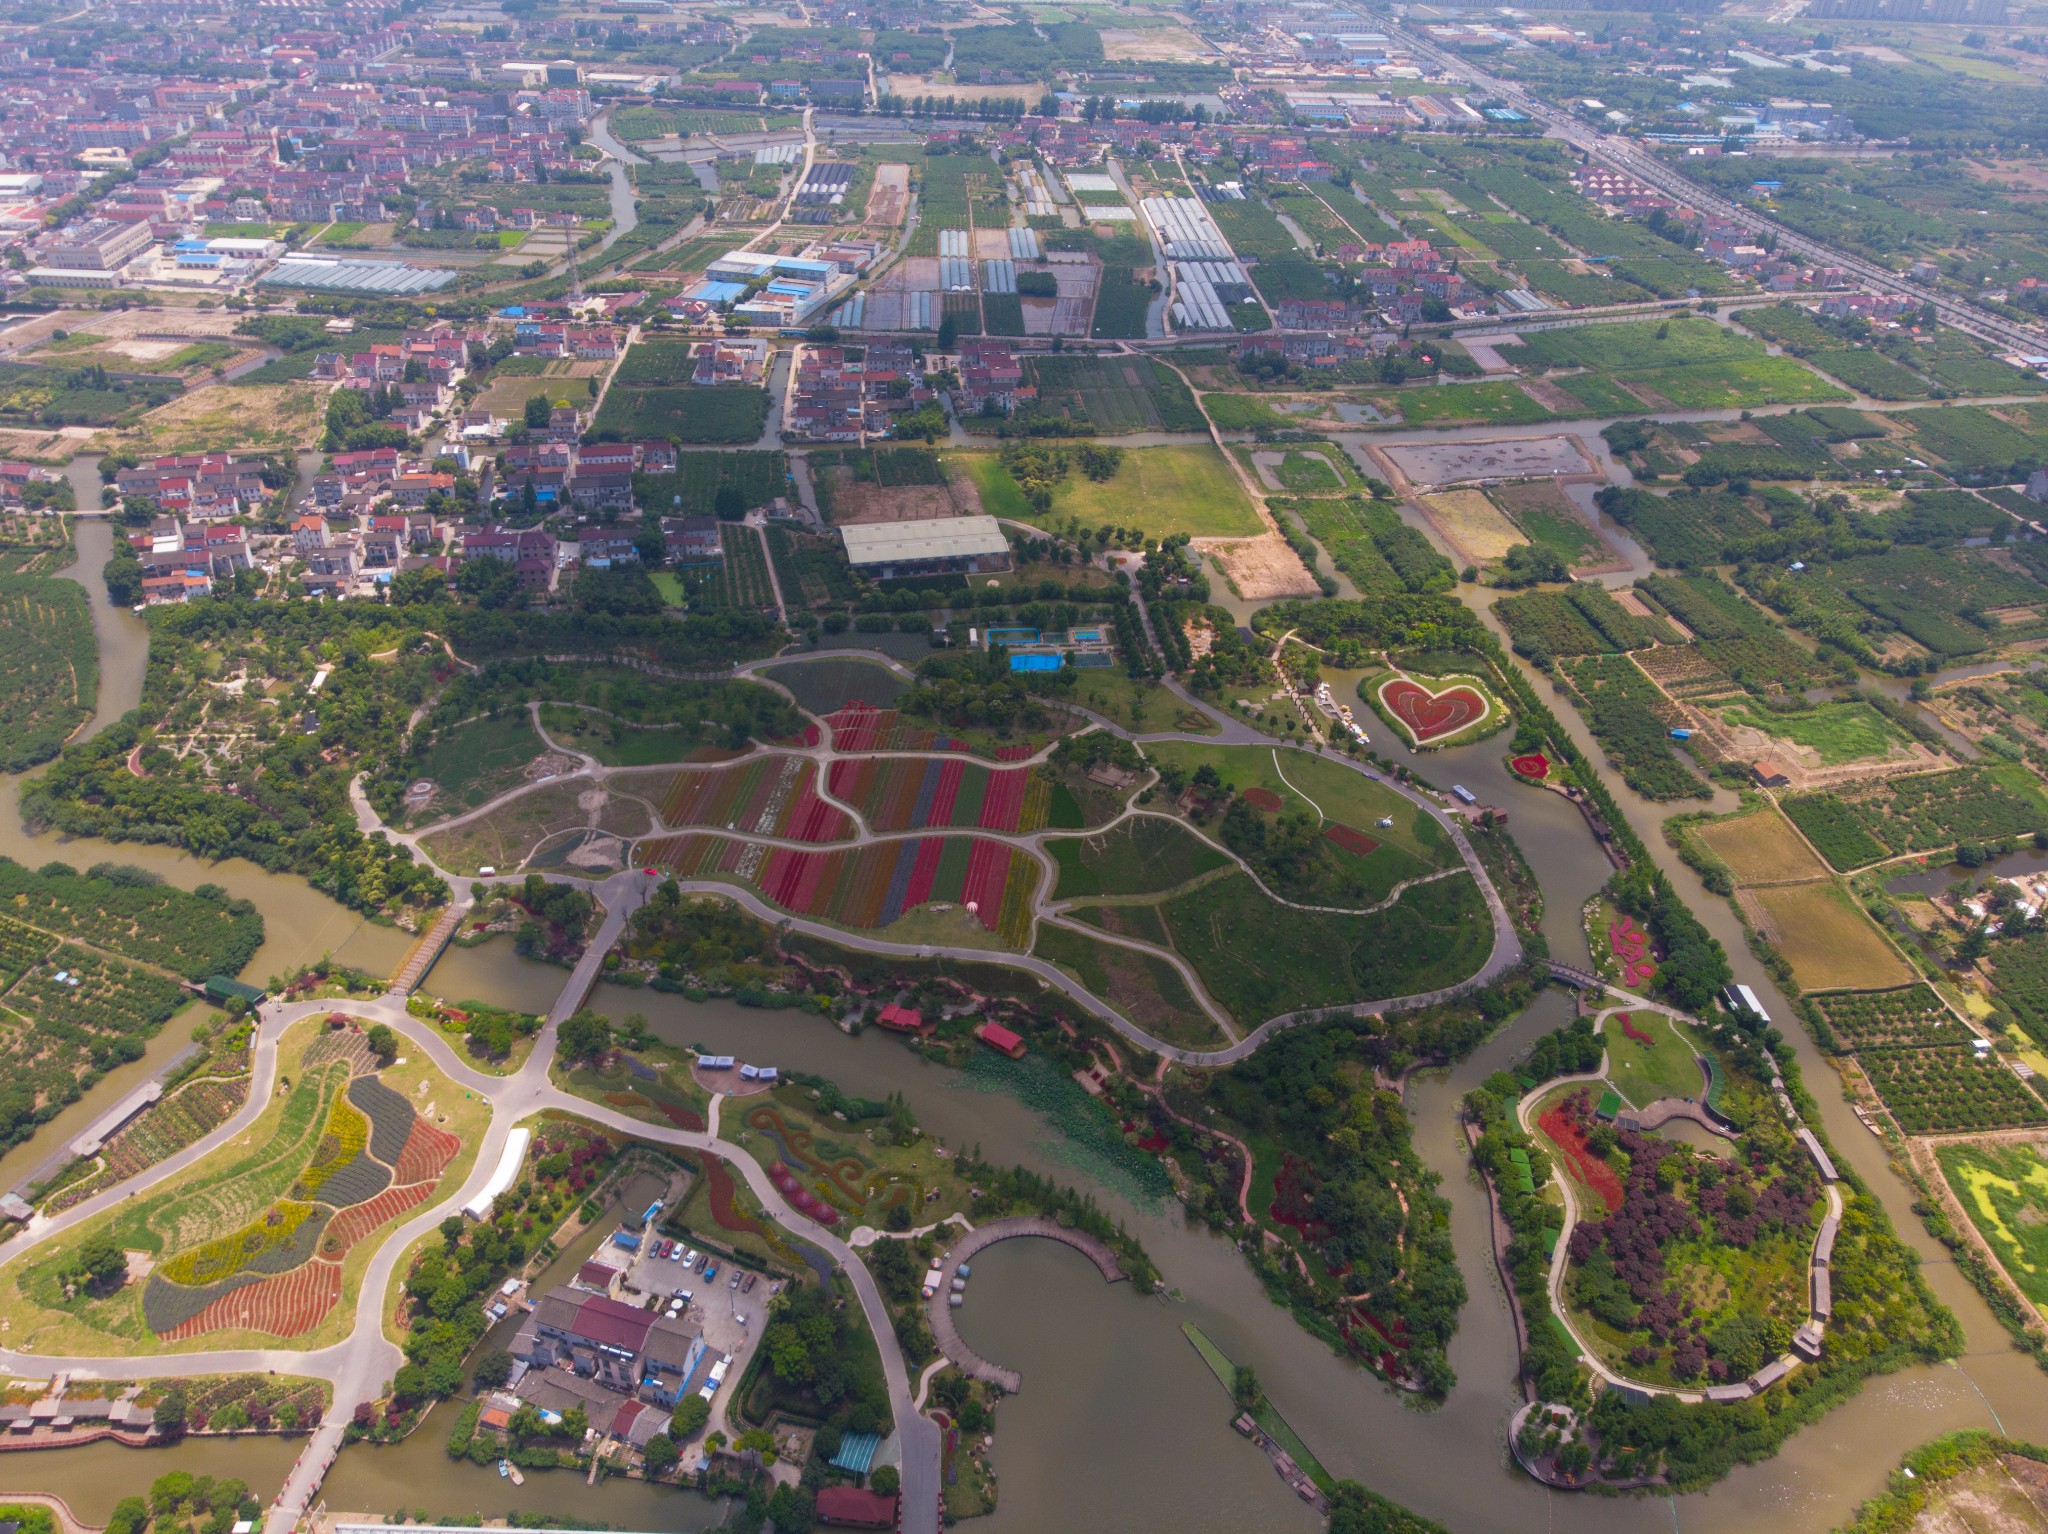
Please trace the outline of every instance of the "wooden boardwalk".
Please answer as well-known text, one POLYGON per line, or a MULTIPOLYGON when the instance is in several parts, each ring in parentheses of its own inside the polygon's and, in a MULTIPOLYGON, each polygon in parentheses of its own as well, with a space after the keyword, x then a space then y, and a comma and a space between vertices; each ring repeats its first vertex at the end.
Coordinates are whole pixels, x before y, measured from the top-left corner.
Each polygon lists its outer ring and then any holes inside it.
POLYGON ((413 946, 392 977, 390 987, 393 992, 407 995, 416 988, 449 941, 455 936, 469 907, 451 903, 440 914, 434 922, 413 946))
POLYGON ((1038 1237, 1059 1242, 1080 1251, 1094 1262, 1106 1282, 1115 1283, 1127 1278, 1114 1253, 1097 1238, 1064 1226, 1045 1216, 1017 1216, 981 1225, 959 1241, 944 1255, 935 1292, 927 1303, 930 1326, 937 1345, 947 1359, 971 1377, 993 1384, 1013 1395, 1021 1390, 1021 1376, 1014 1370, 988 1362, 966 1346, 957 1333, 951 1304, 952 1282, 961 1265, 987 1247, 1001 1241, 1021 1237, 1038 1237))

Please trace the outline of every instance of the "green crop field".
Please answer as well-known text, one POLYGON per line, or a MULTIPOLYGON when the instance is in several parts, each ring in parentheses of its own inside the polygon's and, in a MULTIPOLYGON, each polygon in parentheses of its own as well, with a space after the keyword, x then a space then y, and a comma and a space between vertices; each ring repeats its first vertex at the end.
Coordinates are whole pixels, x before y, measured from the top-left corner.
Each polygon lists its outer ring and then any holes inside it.
MULTIPOLYGON (((1051 519, 1059 524, 1076 515, 1087 525, 1107 524, 1136 528, 1150 539, 1183 532, 1196 537, 1257 536, 1264 528, 1232 469, 1212 444, 1127 449, 1113 478, 1099 482, 1074 473, 1055 490, 1051 519)), ((993 475, 977 467, 974 477, 984 488, 984 506, 993 475)), ((1011 478, 998 462, 990 461, 1002 480, 1011 478)), ((998 494, 999 503, 1010 497, 998 494)))
POLYGON ((2002 839, 2048 828, 2048 802, 2028 771, 2018 764, 1998 764, 1888 778, 1790 798, 1784 804, 1787 813, 1835 868, 1846 871, 1888 856, 1950 847, 1960 841, 2002 839))
POLYGON ((1148 308, 1156 296, 1150 287, 1136 280, 1133 266, 1104 266, 1098 291, 1091 333, 1095 339, 1141 339, 1146 335, 1148 308))
POLYGON ((751 444, 760 437, 769 409, 766 389, 747 386, 626 387, 615 383, 608 393, 593 425, 593 437, 598 440, 664 439, 687 443, 716 444, 751 444))
POLYGON ((1101 433, 1161 430, 1179 432, 1202 431, 1202 418, 1191 391, 1177 374, 1150 358, 1063 355, 1025 358, 1026 379, 1037 387, 1039 396, 1034 413, 1063 414, 1101 433))
POLYGON ((48 760, 93 712, 97 694, 97 648, 85 589, 76 583, 36 574, 0 573, 0 674, 0 772, 14 773, 48 760))
POLYGON ((1406 425, 1429 425, 1468 422, 1497 425, 1535 423, 1553 418, 1551 411, 1509 380, 1429 386, 1414 386, 1373 398, 1378 405, 1398 411, 1406 425))
POLYGON ((1942 1145, 1935 1151, 1950 1189, 2020 1292, 2038 1306, 2048 1307, 2048 1162, 2037 1145, 1942 1145))

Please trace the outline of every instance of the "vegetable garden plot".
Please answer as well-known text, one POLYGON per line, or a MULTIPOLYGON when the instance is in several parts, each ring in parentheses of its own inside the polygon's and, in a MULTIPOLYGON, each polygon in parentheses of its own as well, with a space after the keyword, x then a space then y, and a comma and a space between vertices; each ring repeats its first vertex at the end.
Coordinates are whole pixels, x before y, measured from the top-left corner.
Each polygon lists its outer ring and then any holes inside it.
POLYGON ((973 762, 887 758, 855 762, 842 760, 832 764, 829 782, 833 797, 856 806, 872 831, 887 832, 943 827, 968 828, 1023 834, 1045 828, 1051 799, 1051 781, 1028 768, 992 769, 973 762))
POLYGON ((675 826, 704 825, 810 842, 841 840, 851 835, 852 827, 844 813, 818 796, 816 766, 805 758, 777 753, 760 755, 734 767, 678 771, 657 799, 662 823, 675 826))
POLYGON ((1997 1129, 2048 1124, 2048 1105, 1996 1056, 1979 1060, 1973 1047, 1960 1045, 1919 1048, 1872 1048, 1859 1051, 1856 1058, 1904 1133, 1915 1134, 1997 1129))
POLYGON ((1924 1047, 1968 1042, 1969 1031, 1944 1005, 1925 982, 1887 991, 1816 993, 1810 998, 1846 1050, 1876 1047, 1924 1047))

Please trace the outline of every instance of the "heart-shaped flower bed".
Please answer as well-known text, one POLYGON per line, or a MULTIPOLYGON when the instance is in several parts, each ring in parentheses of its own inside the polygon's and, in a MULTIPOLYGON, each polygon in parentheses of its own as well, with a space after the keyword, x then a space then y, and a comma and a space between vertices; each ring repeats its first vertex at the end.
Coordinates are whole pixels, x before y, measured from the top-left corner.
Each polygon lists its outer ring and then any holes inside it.
POLYGON ((1456 733, 1484 719, 1489 711, 1489 702, 1473 687, 1464 683, 1454 684, 1441 692, 1432 692, 1412 679, 1397 676, 1381 683, 1377 691, 1381 705, 1406 728, 1418 745, 1456 733))
POLYGON ((1550 770, 1550 764, 1546 756, 1540 753, 1531 753, 1512 757, 1509 762, 1511 769, 1519 775, 1529 779, 1541 780, 1548 777, 1550 770))

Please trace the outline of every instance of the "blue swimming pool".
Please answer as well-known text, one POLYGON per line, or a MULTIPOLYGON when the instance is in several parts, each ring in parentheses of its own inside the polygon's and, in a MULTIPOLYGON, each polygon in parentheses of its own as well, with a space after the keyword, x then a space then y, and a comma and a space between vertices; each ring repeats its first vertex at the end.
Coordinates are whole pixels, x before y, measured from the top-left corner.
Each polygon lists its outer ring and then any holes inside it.
POLYGON ((1009 668, 1014 672, 1057 672, 1063 663, 1058 655, 1035 654, 1013 654, 1009 659, 1009 668))
POLYGON ((1071 637, 1073 642, 1078 643, 1093 644, 1102 642, 1102 634, 1100 630, 1094 629, 1078 629, 1073 631, 1071 637))

